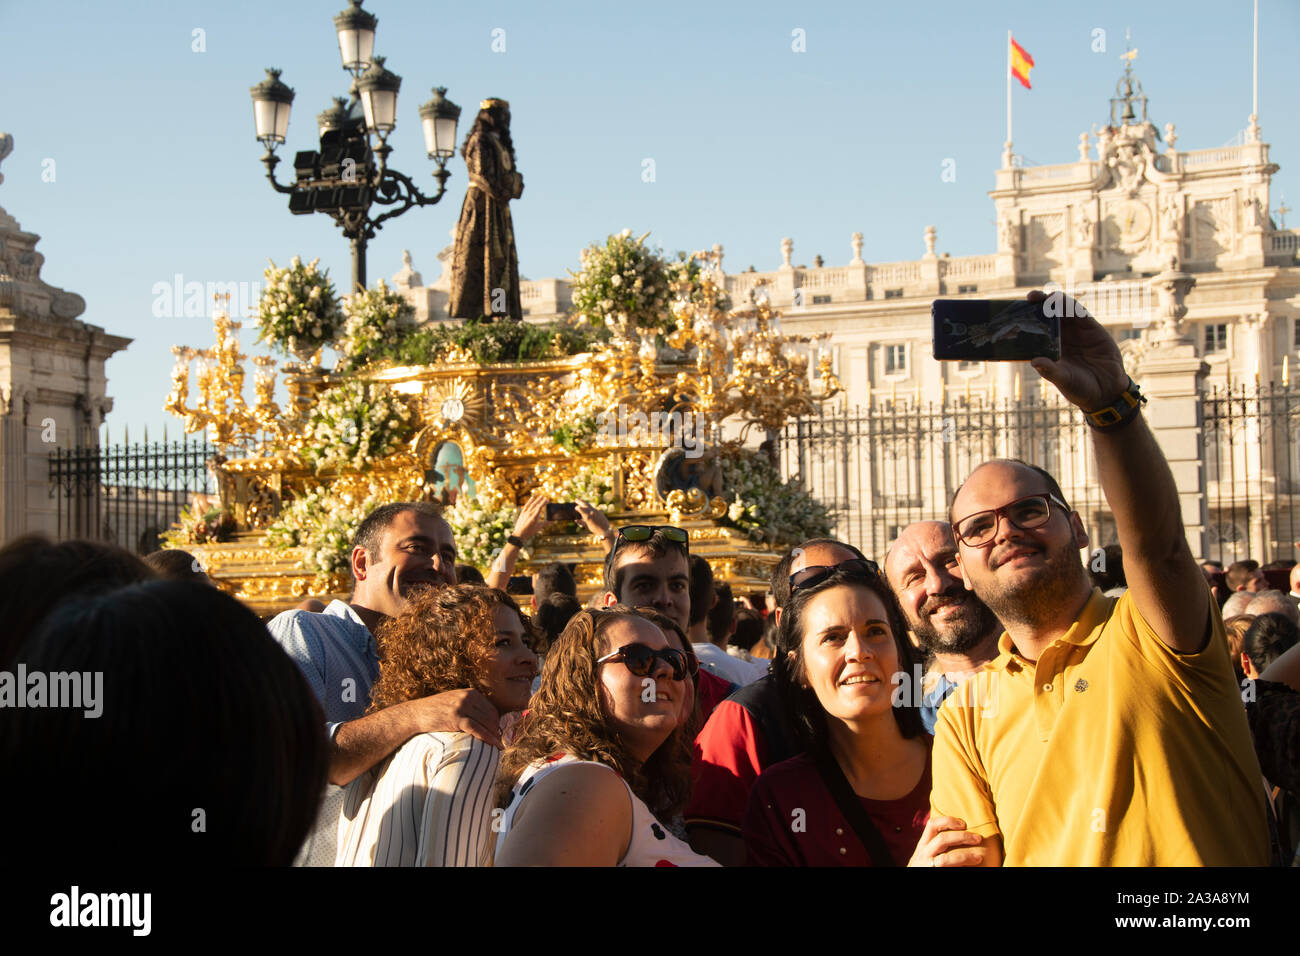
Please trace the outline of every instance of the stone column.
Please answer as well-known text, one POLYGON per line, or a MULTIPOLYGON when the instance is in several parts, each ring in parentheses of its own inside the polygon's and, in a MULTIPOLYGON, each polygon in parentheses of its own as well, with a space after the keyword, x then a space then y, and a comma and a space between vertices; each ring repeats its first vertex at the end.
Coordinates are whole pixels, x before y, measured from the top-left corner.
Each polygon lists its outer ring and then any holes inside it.
POLYGON ((1143 412, 1169 464, 1177 489, 1186 536, 1194 557, 1204 557, 1208 554, 1206 484, 1203 462, 1203 419, 1201 399, 1209 367, 1196 353, 1195 343, 1183 332, 1182 321, 1187 311, 1185 296, 1196 280, 1187 274, 1170 270, 1151 279, 1160 299, 1157 321, 1146 333, 1147 348, 1134 371, 1134 376, 1150 402, 1143 412))

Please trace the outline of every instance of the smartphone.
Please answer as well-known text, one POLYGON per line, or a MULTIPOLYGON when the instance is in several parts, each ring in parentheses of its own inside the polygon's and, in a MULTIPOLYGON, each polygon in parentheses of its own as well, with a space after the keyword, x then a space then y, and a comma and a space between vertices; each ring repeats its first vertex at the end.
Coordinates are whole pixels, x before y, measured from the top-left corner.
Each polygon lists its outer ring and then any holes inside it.
POLYGON ((545 510, 545 517, 547 521, 576 521, 580 520, 577 510, 576 504, 570 503, 547 503, 545 510))
POLYGON ((532 575, 523 575, 509 577, 506 593, 513 595, 531 595, 533 592, 532 575))
POLYGON ((1049 298, 1035 303, 1024 300, 937 299, 932 303, 933 357, 940 360, 992 361, 1024 361, 1037 357, 1060 359, 1060 316, 1049 314, 1046 306, 1049 298))

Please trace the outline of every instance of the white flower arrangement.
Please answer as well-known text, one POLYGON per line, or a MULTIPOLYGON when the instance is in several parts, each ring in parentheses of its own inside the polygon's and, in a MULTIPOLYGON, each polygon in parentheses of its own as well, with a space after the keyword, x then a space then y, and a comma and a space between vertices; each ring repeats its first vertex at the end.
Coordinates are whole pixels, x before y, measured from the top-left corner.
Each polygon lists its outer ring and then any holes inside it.
POLYGON ((350 573, 352 544, 357 529, 366 515, 377 507, 395 500, 419 500, 421 492, 419 481, 395 488, 362 479, 360 484, 354 482, 329 488, 317 486, 294 498, 266 529, 266 543, 277 550, 301 546, 304 550, 304 567, 315 573, 314 585, 320 591, 332 587, 331 579, 339 575, 350 573))
POLYGON ((317 472, 333 467, 340 471, 362 471, 374 462, 397 453, 412 431, 412 412, 404 401, 387 391, 361 381, 351 380, 322 393, 308 423, 308 439, 303 453, 317 472))
POLYGON ((368 363, 384 344, 394 343, 398 336, 412 327, 415 310, 403 296, 389 289, 381 278, 375 288, 344 297, 343 310, 346 317, 339 346, 342 357, 341 368, 346 369, 358 368, 368 363))
POLYGON ((706 298, 702 282, 703 267, 698 260, 688 258, 679 253, 679 258, 667 264, 666 271, 674 300, 684 294, 694 305, 726 315, 732 308, 733 302, 724 285, 714 287, 712 296, 706 298))
POLYGON ((761 453, 749 449, 733 448, 723 450, 721 461, 724 488, 730 499, 726 520, 743 531, 753 540, 789 546, 810 538, 828 536, 832 526, 832 512, 797 483, 783 480, 777 468, 761 453))
POLYGON ((661 255, 646 248, 643 243, 646 235, 633 240, 629 229, 624 229, 621 233, 609 236, 603 247, 594 244, 580 252, 582 270, 574 276, 572 287, 573 312, 595 327, 623 320, 637 328, 671 328, 671 318, 669 314, 670 290, 666 261, 661 255))
POLYGON ((472 565, 487 573, 499 552, 506 546, 506 539, 512 532, 519 511, 516 507, 481 494, 473 498, 462 493, 444 515, 451 526, 458 553, 458 561, 472 565))
POLYGON ((270 267, 264 271, 266 286, 258 305, 258 342, 267 342, 289 354, 315 352, 335 339, 343 323, 343 314, 327 270, 317 270, 318 258, 304 266, 300 257, 294 256, 288 268, 279 268, 270 259, 270 267))
POLYGON ((557 465, 539 466, 537 491, 547 496, 552 502, 567 503, 583 500, 605 513, 617 510, 618 502, 614 494, 612 477, 607 468, 608 462, 602 459, 583 471, 566 477, 557 465))

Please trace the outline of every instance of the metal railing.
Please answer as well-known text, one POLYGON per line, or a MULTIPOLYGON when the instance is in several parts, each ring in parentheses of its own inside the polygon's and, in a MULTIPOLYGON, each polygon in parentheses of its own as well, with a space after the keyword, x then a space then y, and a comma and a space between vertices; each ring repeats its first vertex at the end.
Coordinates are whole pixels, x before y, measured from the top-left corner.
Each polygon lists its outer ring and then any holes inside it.
POLYGON ((50 496, 58 499, 58 539, 89 539, 112 542, 143 555, 159 548, 159 536, 171 526, 195 494, 213 494, 217 490, 207 464, 217 451, 202 438, 167 442, 145 442, 104 446, 88 446, 54 450, 49 459, 50 496))
POLYGON ((1243 559, 1295 561, 1295 542, 1300 539, 1300 522, 1295 511, 1300 493, 1300 389, 1295 386, 1265 385, 1261 387, 1238 385, 1212 389, 1201 397, 1204 470, 1207 514, 1206 557, 1227 563, 1243 559))
POLYGON ((994 458, 1016 458, 1044 468, 1056 477, 1068 501, 1081 514, 1095 547, 1116 541, 1113 520, 1101 495, 1083 421, 1070 405, 1049 401, 977 400, 946 405, 889 401, 867 408, 824 410, 818 416, 790 421, 782 432, 779 455, 783 477, 796 480, 835 512, 835 536, 854 544, 870 556, 879 557, 904 526, 919 520, 947 520, 947 509, 958 486, 979 463, 994 458))

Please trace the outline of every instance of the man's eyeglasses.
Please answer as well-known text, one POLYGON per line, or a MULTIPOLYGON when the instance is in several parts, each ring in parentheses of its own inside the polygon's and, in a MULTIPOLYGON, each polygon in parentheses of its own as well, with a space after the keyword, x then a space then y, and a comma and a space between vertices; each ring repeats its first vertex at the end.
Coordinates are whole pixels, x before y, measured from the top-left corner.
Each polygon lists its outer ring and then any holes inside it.
MULTIPOLYGON (((624 646, 599 659, 594 663, 623 662, 632 674, 641 677, 649 676, 654 669, 656 660, 663 660, 671 666, 673 680, 682 681, 689 674, 694 673, 690 668, 691 661, 683 652, 671 647, 656 650, 638 642, 624 646)), ((694 666, 698 671, 698 661, 694 666)))
POLYGON ((792 593, 798 590, 817 586, 827 580, 837 572, 846 571, 869 574, 876 576, 880 575, 879 566, 873 561, 863 558, 853 558, 832 566, 808 566, 790 575, 789 584, 792 593))
POLYGON ((956 539, 969 547, 982 547, 992 543, 996 536, 1000 517, 1004 517, 1016 527, 1022 530, 1031 530, 1045 525, 1050 518, 1050 508, 1053 502, 1068 514, 1069 509, 1066 503, 1051 493, 1023 497, 999 508, 975 513, 954 522, 953 529, 956 539))

